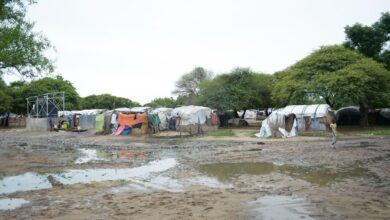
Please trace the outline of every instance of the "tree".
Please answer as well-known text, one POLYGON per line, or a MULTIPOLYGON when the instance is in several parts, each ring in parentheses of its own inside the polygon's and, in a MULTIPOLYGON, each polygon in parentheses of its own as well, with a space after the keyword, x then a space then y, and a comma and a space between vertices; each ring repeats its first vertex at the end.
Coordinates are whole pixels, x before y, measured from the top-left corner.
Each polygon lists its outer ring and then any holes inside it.
POLYGON ((26 77, 34 77, 44 72, 52 72, 54 68, 51 61, 43 55, 44 51, 51 47, 51 46, 48 40, 40 34, 33 32, 34 24, 26 20, 26 5, 36 3, 32 0, 2 0, 0 3, 0 76, 5 73, 12 74, 19 74, 26 77))
POLYGON ((345 26, 345 32, 347 40, 344 44, 347 47, 358 51, 365 55, 374 59, 380 62, 384 62, 390 71, 390 50, 388 46, 390 39, 390 12, 385 12, 387 13, 383 13, 379 20, 370 26, 368 26, 357 23, 351 26, 345 26))
POLYGON ((336 108, 348 105, 356 105, 360 106, 361 116, 361 125, 368 125, 368 108, 384 107, 389 105, 390 83, 390 72, 385 69, 383 65, 356 52, 338 45, 321 48, 282 72, 276 74, 277 80, 273 89, 273 97, 276 103, 280 105, 295 104, 309 104, 320 100, 336 108))
POLYGON ((3 114, 10 111, 11 109, 12 98, 10 95, 6 84, 0 76, 0 101, 1 99, 0 106, 0 114, 3 114))
POLYGON ((85 109, 113 109, 123 107, 131 107, 140 106, 140 104, 129 99, 121 97, 117 97, 109 94, 102 94, 100 95, 91 95, 83 98, 82 101, 82 107, 85 109))
POLYGON ((144 105, 144 106, 155 107, 162 107, 175 108, 177 105, 176 101, 172 98, 168 98, 166 97, 164 98, 157 98, 155 99, 151 102, 144 105))
POLYGON ((328 89, 326 84, 320 83, 317 81, 320 76, 329 77, 335 72, 361 60, 364 56, 354 51, 335 44, 334 46, 324 46, 285 70, 275 74, 276 82, 272 94, 276 106, 284 106, 290 104, 311 104, 319 101, 327 103, 332 107, 336 107, 339 104, 335 98, 332 90, 328 89))
POLYGON ((273 75, 255 73, 246 68, 236 68, 229 73, 220 75, 211 80, 207 80, 201 83, 200 88, 199 96, 196 101, 198 104, 207 106, 221 110, 225 110, 232 109, 236 111, 241 109, 245 110, 253 108, 258 109, 263 108, 267 108, 271 106, 271 92, 273 75))
POLYGON ((24 86, 22 94, 23 94, 23 98, 34 96, 38 96, 42 95, 46 93, 61 92, 65 92, 65 109, 70 110, 80 109, 80 97, 75 88, 70 81, 65 80, 62 76, 57 76, 55 77, 47 77, 37 80, 35 80, 28 84, 24 86))
POLYGON ((212 73, 201 67, 197 67, 192 70, 192 71, 188 73, 183 75, 175 84, 176 88, 172 93, 180 96, 184 96, 188 98, 186 103, 187 105, 191 105, 193 101, 193 98, 198 94, 199 90, 199 86, 202 81, 213 78, 212 77, 212 73))

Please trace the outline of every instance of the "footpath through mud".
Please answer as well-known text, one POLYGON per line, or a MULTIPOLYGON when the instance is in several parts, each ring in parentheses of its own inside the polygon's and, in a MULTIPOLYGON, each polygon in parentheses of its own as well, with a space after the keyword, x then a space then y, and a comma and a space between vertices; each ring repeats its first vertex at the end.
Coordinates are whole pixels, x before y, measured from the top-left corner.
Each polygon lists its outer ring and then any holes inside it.
POLYGON ((182 138, 144 138, 101 136, 84 133, 29 132, 22 130, 0 131, 0 219, 201 219, 346 219, 390 219, 390 137, 343 137, 337 144, 337 149, 330 149, 330 138, 298 137, 284 140, 247 138, 206 138, 202 137, 182 138))

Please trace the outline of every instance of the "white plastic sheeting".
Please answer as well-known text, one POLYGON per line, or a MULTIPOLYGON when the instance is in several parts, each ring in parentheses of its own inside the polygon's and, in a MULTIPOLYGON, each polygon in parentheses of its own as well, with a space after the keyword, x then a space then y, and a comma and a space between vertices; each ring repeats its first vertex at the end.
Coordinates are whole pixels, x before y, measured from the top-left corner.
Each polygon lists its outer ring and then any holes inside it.
POLYGON ((260 137, 266 137, 275 136, 276 126, 282 134, 283 137, 286 133, 280 131, 279 127, 280 128, 284 129, 285 125, 285 117, 293 113, 296 117, 296 121, 294 121, 293 128, 291 132, 287 132, 288 136, 295 136, 299 132, 305 130, 305 118, 310 118, 310 129, 314 131, 325 130, 327 129, 324 123, 320 123, 320 119, 327 116, 328 112, 332 111, 329 105, 325 104, 318 104, 316 105, 291 105, 284 108, 278 109, 273 111, 262 123, 262 127, 260 128, 260 132, 255 136, 260 137))
POLYGON ((205 124, 207 120, 208 118, 209 120, 212 111, 211 109, 207 107, 197 106, 182 106, 184 107, 179 107, 174 109, 172 112, 172 116, 180 117, 181 119, 180 125, 188 125, 201 124, 205 124))
MULTIPOLYGON (((256 110, 246 110, 245 112, 244 119, 256 119, 257 113, 260 111, 256 110)), ((239 117, 243 117, 242 116, 244 112, 245 111, 239 111, 238 113, 239 117)))
POLYGON ((131 107, 131 112, 140 113, 148 112, 153 108, 149 107, 133 107, 132 109, 131 107))
POLYGON ((105 109, 88 109, 84 110, 80 110, 66 111, 59 111, 58 114, 60 117, 67 116, 71 116, 75 114, 86 115, 97 115, 102 113, 106 111, 105 109))
POLYGON ((157 114, 159 117, 161 122, 159 126, 160 130, 167 130, 168 128, 168 120, 170 119, 171 115, 171 114, 173 110, 172 108, 157 108, 152 111, 152 114, 157 114))

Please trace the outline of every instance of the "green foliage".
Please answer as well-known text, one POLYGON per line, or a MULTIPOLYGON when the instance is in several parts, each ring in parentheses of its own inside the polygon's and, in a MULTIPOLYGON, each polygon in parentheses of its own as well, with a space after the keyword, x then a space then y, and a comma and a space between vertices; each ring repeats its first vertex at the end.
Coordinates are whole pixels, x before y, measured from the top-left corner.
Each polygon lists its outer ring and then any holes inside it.
POLYGON ((271 98, 270 98, 273 75, 255 73, 246 68, 236 68, 230 73, 219 75, 212 80, 207 80, 201 83, 199 95, 196 100, 196 104, 207 106, 221 110, 234 109, 266 108, 271 106, 271 98))
POLYGON ((290 104, 308 104, 321 102, 325 102, 331 106, 339 104, 334 92, 327 83, 327 79, 332 78, 335 72, 342 69, 363 59, 365 56, 339 45, 331 46, 322 47, 292 66, 281 72, 275 74, 276 82, 272 92, 272 96, 274 101, 277 106, 284 106, 290 104))
POLYGON ((123 107, 131 107, 140 106, 140 104, 129 99, 121 97, 117 97, 109 94, 102 94, 100 95, 91 95, 83 98, 82 103, 83 110, 84 109, 113 109, 123 107))
POLYGON ((65 80, 62 76, 57 76, 53 78, 47 77, 37 80, 35 80, 25 86, 24 87, 22 93, 24 98, 34 96, 38 96, 42 95, 46 93, 61 92, 65 92, 65 110, 74 110, 80 108, 80 98, 75 88, 70 81, 65 80))
POLYGON ((1 77, 0 79, 0 101, 1 99, 0 106, 0 114, 2 114, 11 110, 12 96, 11 98, 10 93, 5 83, 1 77))
POLYGON ((272 95, 275 101, 280 107, 289 104, 308 104, 321 100, 333 107, 339 107, 347 105, 358 105, 364 107, 384 107, 389 105, 390 84, 389 82, 390 72, 385 69, 382 65, 371 59, 367 58, 356 52, 341 46, 326 46, 316 51, 294 65, 282 72, 276 74, 277 81, 274 86, 272 95))
POLYGON ((175 108, 177 105, 176 100, 172 99, 174 98, 170 98, 164 97, 166 98, 157 98, 155 99, 151 102, 144 105, 144 106, 153 107, 162 107, 175 108))
POLYGON ((33 3, 35 1, 19 0, 2 0, 0 3, 0 76, 5 73, 10 74, 19 74, 26 77, 34 77, 44 72, 52 72, 54 68, 51 61, 43 55, 44 51, 51 47, 49 41, 40 34, 33 32, 33 23, 26 21, 26 5, 33 3))
POLYGON ((178 95, 178 96, 182 96, 187 98, 187 103, 185 104, 192 104, 193 100, 193 98, 197 95, 198 95, 200 83, 205 80, 211 79, 212 77, 212 73, 201 67, 197 67, 192 70, 192 71, 188 73, 183 75, 175 84, 176 88, 172 93, 178 95))
POLYGON ((346 47, 354 49, 369 57, 386 64, 388 69, 390 69, 390 55, 389 57, 390 50, 387 45, 390 40, 390 12, 385 12, 387 13, 383 13, 379 20, 372 25, 371 26, 367 26, 357 23, 351 26, 346 26, 345 29, 347 40, 344 44, 346 47))

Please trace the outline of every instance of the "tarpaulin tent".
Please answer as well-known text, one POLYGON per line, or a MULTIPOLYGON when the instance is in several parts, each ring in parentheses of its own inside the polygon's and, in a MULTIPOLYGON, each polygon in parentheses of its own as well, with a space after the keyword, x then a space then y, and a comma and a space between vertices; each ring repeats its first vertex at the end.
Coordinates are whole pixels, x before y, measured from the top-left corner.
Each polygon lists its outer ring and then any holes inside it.
POLYGON ((171 116, 171 114, 173 110, 172 108, 157 108, 152 111, 152 114, 157 114, 160 120, 159 130, 167 130, 168 128, 168 123, 171 116))
POLYGON ((330 129, 328 125, 334 116, 334 114, 329 105, 325 104, 317 104, 315 105, 291 105, 284 108, 279 109, 275 110, 263 121, 261 126, 260 131, 256 136, 260 137, 281 136, 295 136, 298 132, 305 131, 325 131, 330 129), (283 132, 286 131, 287 133, 283 132))
POLYGON ((185 106, 176 108, 172 112, 172 117, 176 117, 178 119, 176 129, 180 131, 187 132, 191 134, 197 134, 218 129, 218 125, 212 125, 211 120, 211 115, 212 111, 209 107, 195 106, 185 106))

